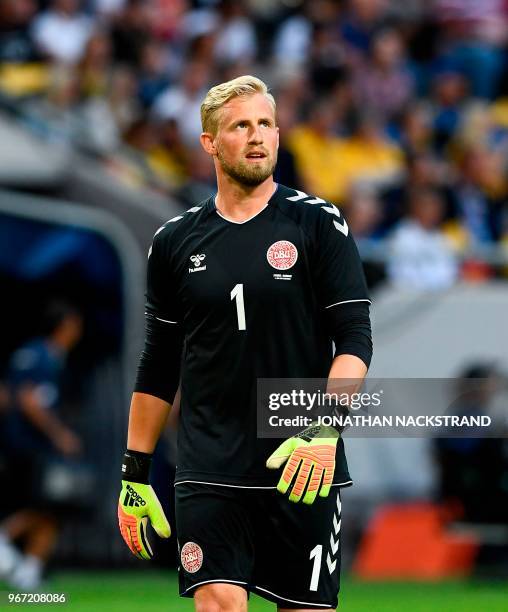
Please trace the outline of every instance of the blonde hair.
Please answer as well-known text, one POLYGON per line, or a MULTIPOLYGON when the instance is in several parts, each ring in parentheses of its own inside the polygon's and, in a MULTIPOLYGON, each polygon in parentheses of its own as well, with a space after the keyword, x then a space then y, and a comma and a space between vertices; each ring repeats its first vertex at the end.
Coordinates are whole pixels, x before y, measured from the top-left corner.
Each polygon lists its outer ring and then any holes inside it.
POLYGON ((269 101, 273 107, 274 113, 276 108, 276 104, 273 96, 269 92, 265 83, 256 77, 249 75, 244 75, 212 87, 208 92, 201 106, 201 119, 203 131, 211 133, 215 135, 217 133, 219 121, 219 112, 222 106, 235 97, 252 95, 259 93, 265 96, 269 101))

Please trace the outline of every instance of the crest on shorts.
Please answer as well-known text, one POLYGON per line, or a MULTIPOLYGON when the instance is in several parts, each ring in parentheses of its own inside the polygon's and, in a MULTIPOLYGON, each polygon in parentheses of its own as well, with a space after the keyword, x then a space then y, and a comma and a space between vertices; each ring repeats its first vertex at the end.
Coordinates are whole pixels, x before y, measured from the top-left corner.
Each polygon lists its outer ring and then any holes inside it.
POLYGON ((203 552, 200 546, 193 542, 188 542, 182 547, 180 555, 182 566, 188 573, 194 573, 198 571, 202 566, 203 560, 203 552))

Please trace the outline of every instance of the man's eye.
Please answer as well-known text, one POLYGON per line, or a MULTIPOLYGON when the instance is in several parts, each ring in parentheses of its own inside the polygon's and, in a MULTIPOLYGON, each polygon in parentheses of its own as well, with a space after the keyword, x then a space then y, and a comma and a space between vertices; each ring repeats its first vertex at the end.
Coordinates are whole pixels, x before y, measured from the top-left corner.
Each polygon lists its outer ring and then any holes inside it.
POLYGON ((246 123, 242 122, 240 123, 239 124, 238 122, 237 127, 243 128, 246 127, 246 123))

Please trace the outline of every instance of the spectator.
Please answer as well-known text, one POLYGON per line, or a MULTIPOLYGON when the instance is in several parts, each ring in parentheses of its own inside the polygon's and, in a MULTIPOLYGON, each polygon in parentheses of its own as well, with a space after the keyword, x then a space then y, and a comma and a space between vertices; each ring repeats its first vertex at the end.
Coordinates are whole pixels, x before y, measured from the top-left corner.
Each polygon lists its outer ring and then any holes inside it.
POLYGON ((362 55, 367 55, 370 47, 373 36, 386 18, 388 12, 389 4, 388 0, 348 0, 347 5, 347 11, 341 25, 342 37, 351 48, 352 52, 358 53, 362 55))
POLYGON ((159 191, 163 191, 166 183, 160 179, 150 163, 150 152, 160 144, 160 135, 155 125, 145 117, 139 117, 130 127, 125 134, 125 142, 127 146, 123 149, 120 154, 109 160, 108 171, 118 177, 127 184, 137 188, 144 186, 159 191))
MULTIPOLYGON (((461 521, 479 523, 508 523, 508 490, 505 483, 508 476, 508 456, 506 452, 506 442, 501 430, 499 438, 486 439, 478 431, 476 437, 461 437, 456 430, 451 438, 439 437, 434 440, 434 449, 438 468, 439 488, 439 500, 457 510, 461 521)), ((451 405, 450 413, 459 416, 480 416, 488 414, 495 394, 505 382, 494 364, 486 362, 476 362, 465 368, 457 379, 459 398, 451 405)))
POLYGON ((432 139, 433 135, 432 128, 432 112, 427 103, 413 103, 405 108, 400 121, 400 144, 405 153, 410 156, 417 155, 424 155, 432 148, 432 139))
POLYGON ((36 11, 36 5, 35 0, 0 0, 0 62, 11 62, 22 63, 32 61, 38 58, 38 54, 30 33, 30 21, 33 17, 36 11))
POLYGON ((189 164, 188 157, 188 149, 183 145, 181 134, 178 123, 172 117, 160 122, 158 126, 159 138, 157 143, 148 153, 148 162, 151 168, 158 177, 160 181, 174 188, 180 187, 187 177, 186 170, 189 164))
POLYGON ((361 110, 354 119, 354 128, 351 136, 343 140, 340 149, 340 165, 336 169, 336 173, 341 176, 346 191, 356 184, 367 184, 380 188, 395 184, 401 181, 403 177, 403 158, 402 153, 396 144, 388 139, 383 130, 383 126, 378 116, 370 111, 361 110))
POLYGON ((282 100, 279 97, 279 103, 277 109, 277 124, 279 128, 279 148, 277 158, 277 163, 274 175, 275 182, 285 185, 291 185, 297 188, 302 187, 302 181, 297 171, 296 160, 294 155, 288 146, 287 139, 288 135, 296 122, 296 104, 288 97, 282 100))
POLYGON ((322 197, 333 202, 339 202, 346 189, 345 181, 343 176, 338 175, 338 170, 341 163, 340 150, 341 141, 336 134, 338 118, 336 108, 329 99, 324 99, 315 104, 311 110, 308 121, 295 127, 288 136, 288 147, 295 157, 298 172, 303 182, 304 189, 310 193, 318 193, 322 197))
POLYGON ((274 58, 278 64, 283 65, 290 64, 300 66, 306 62, 311 43, 312 33, 312 25, 309 19, 302 13, 297 13, 283 21, 276 34, 274 41, 274 47, 273 52, 274 58))
POLYGON ((471 85, 472 95, 483 98, 491 98, 496 94, 503 67, 504 55, 503 47, 508 41, 508 10, 505 0, 483 0, 479 2, 471 2, 471 0, 435 0, 435 13, 438 23, 443 27, 442 38, 445 48, 444 55, 448 61, 454 62, 467 77, 471 85))
POLYGON ((317 95, 323 94, 326 95, 330 94, 336 86, 342 84, 348 77, 347 55, 345 46, 338 36, 334 23, 326 23, 324 24, 315 24, 313 30, 312 41, 309 59, 310 63, 309 71, 315 91, 317 95))
MULTIPOLYGON (((364 257, 372 246, 372 242, 380 236, 380 231, 383 218, 383 211, 379 197, 374 189, 364 186, 360 186, 350 190, 343 211, 350 230, 358 244, 361 256, 364 257)), ((366 258, 363 262, 363 268, 369 288, 373 288, 381 282, 385 280, 386 276, 383 265, 377 261, 366 258)))
POLYGON ((273 52, 276 62, 283 66, 302 66, 307 62, 310 54, 315 28, 322 30, 322 26, 332 28, 336 23, 338 15, 338 4, 330 0, 306 0, 303 4, 302 10, 290 16, 282 22, 274 37, 273 52))
POLYGON ((66 356, 81 338, 83 325, 81 316, 66 304, 53 303, 47 312, 47 333, 44 337, 32 339, 12 354, 8 370, 7 379, 12 403, 6 425, 7 459, 12 481, 9 486, 9 495, 18 508, 0 524, 0 569, 10 585, 18 589, 30 591, 39 587, 44 567, 54 548, 59 528, 57 510, 48 499, 42 487, 42 473, 45 463, 52 457, 72 457, 80 453, 82 448, 81 440, 64 423, 58 413, 61 380, 66 356), (24 546, 22 555, 12 543, 22 539, 24 546))
POLYGON ((434 135, 434 147, 439 154, 445 153, 446 147, 455 134, 460 122, 461 113, 463 109, 463 104, 467 94, 467 82, 462 73, 456 71, 446 70, 437 74, 434 79, 433 83, 434 123, 433 127, 434 135))
POLYGON ((88 41, 93 31, 93 20, 80 11, 80 0, 52 0, 49 9, 37 16, 33 24, 33 38, 40 51, 51 59, 64 64, 76 64, 81 58, 85 50, 88 41))
POLYGON ((130 127, 138 118, 141 114, 141 109, 137 97, 137 84, 135 73, 126 66, 118 66, 111 72, 107 100, 110 116, 110 120, 112 124, 112 129, 116 130, 119 134, 125 134, 130 127))
POLYGON ((143 0, 126 0, 125 7, 114 21, 111 30, 111 35, 114 53, 114 57, 117 62, 135 67, 139 65, 142 52, 145 45, 150 39, 150 20, 149 7, 148 3, 143 0))
POLYGON ((375 238, 382 219, 382 208, 380 200, 375 191, 369 187, 358 187, 351 190, 346 201, 344 208, 344 212, 350 229, 356 240, 375 238))
POLYGON ((394 285, 403 288, 417 290, 442 290, 450 287, 458 278, 458 265, 451 247, 439 226, 444 216, 445 208, 444 202, 439 192, 431 189, 420 189, 412 192, 409 196, 409 215, 398 224, 391 237, 389 253, 388 272, 389 278, 394 285))
POLYGON ((109 18, 117 16, 121 12, 125 5, 127 0, 93 0, 93 4, 95 12, 104 17, 109 17, 109 18))
POLYGON ((76 110, 80 100, 80 82, 78 73, 67 66, 58 65, 52 67, 47 95, 41 99, 30 99, 23 104, 31 125, 35 126, 36 130, 45 133, 50 141, 70 146, 80 132, 80 121, 76 110))
POLYGON ((214 168, 211 158, 200 145, 189 151, 187 159, 186 170, 187 178, 175 193, 177 197, 183 204, 185 210, 189 209, 197 203, 206 199, 216 192, 216 184, 214 168))
POLYGON ((394 28, 386 28, 376 33, 372 40, 370 56, 356 69, 353 84, 356 99, 359 106, 373 109, 385 119, 391 119, 404 108, 412 96, 413 90, 413 79, 406 65, 405 51, 401 34, 394 28))
POLYGON ((168 65, 166 49, 160 42, 153 40, 149 40, 144 46, 141 53, 138 86, 138 96, 140 101, 144 108, 150 108, 159 95, 170 86, 170 80, 169 76, 170 68, 168 65))
POLYGON ((187 146, 194 146, 198 140, 201 133, 200 105, 206 92, 209 76, 209 67, 203 63, 193 62, 188 65, 181 77, 181 83, 173 85, 168 88, 156 98, 152 108, 152 116, 159 121, 164 121, 172 119, 176 122, 183 141, 187 146))
POLYGON ((257 41, 255 32, 252 23, 247 17, 245 7, 243 1, 223 0, 220 4, 219 8, 221 17, 216 33, 215 46, 215 59, 221 64, 227 64, 234 63, 240 60, 244 62, 250 62, 255 59, 257 52, 257 41))
POLYGON ((105 32, 97 31, 88 39, 83 56, 77 68, 79 74, 81 93, 85 96, 106 96, 108 87, 111 67, 111 49, 110 38, 105 32))
POLYGON ((500 238, 501 232, 501 218, 503 202, 489 194, 498 181, 502 174, 497 164, 497 160, 491 152, 480 146, 472 146, 464 152, 460 167, 459 181, 454 190, 455 215, 460 221, 468 236, 468 241, 472 244, 490 243, 500 238))
POLYGON ((382 191, 383 211, 383 220, 382 233, 391 230, 395 224, 399 222, 404 215, 405 207, 411 193, 416 190, 438 189, 446 201, 446 217, 453 216, 452 194, 450 172, 448 165, 438 159, 428 151, 420 154, 406 156, 406 171, 404 179, 401 183, 382 191))

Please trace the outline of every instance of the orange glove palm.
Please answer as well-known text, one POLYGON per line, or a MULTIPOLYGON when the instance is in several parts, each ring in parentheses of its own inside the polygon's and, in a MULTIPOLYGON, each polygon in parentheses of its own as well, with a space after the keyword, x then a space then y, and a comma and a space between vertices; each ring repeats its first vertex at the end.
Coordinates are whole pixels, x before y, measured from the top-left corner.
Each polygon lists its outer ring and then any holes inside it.
POLYGON ((277 469, 286 463, 285 467, 277 486, 278 492, 285 494, 293 483, 289 498, 293 503, 301 500, 306 504, 312 504, 318 495, 327 498, 332 484, 335 467, 335 458, 337 442, 340 436, 339 432, 333 428, 316 425, 312 425, 296 436, 284 441, 268 459, 266 464, 269 469, 277 469))

